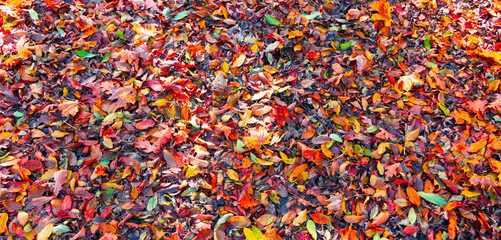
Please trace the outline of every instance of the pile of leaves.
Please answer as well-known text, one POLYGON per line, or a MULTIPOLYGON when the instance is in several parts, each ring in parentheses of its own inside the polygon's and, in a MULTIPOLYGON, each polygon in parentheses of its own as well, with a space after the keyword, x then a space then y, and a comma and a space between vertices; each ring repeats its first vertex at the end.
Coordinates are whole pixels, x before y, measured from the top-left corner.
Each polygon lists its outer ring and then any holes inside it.
POLYGON ((367 0, 286 1, 260 0, 226 1, 200 0, 77 0, 5 0, 0 5, 0 233, 3 239, 250 239, 491 239, 501 235, 501 97, 500 93, 501 49, 501 3, 495 0, 367 0))

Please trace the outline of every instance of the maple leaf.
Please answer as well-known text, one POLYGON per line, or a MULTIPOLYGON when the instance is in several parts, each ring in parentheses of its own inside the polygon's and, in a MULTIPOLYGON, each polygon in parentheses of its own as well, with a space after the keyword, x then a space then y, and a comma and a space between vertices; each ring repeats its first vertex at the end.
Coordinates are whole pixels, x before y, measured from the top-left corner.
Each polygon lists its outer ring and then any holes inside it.
POLYGON ((372 19, 377 20, 381 20, 385 22, 385 27, 390 27, 393 21, 391 18, 391 7, 389 3, 385 0, 380 0, 382 1, 376 1, 371 4, 371 8, 376 11, 379 12, 372 15, 372 19))
POLYGON ((243 137, 243 138, 248 144, 250 148, 259 149, 262 145, 270 143, 271 134, 264 128, 262 127, 255 127, 250 129, 249 130, 249 137, 243 137))
POLYGON ((75 101, 63 100, 59 102, 58 109, 61 110, 62 117, 67 117, 71 115, 74 116, 79 112, 79 101, 75 101))

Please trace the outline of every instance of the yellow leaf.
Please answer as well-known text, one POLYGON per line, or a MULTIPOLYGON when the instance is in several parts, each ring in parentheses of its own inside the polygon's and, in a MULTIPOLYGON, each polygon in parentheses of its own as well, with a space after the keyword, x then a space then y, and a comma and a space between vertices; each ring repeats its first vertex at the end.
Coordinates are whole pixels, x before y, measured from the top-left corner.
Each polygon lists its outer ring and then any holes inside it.
POLYGON ((305 210, 299 212, 297 217, 294 219, 292 224, 295 226, 298 226, 305 222, 307 217, 307 209, 303 209, 305 210))
POLYGON ((57 138, 63 137, 67 135, 69 135, 69 133, 68 132, 64 132, 59 130, 54 131, 51 135, 52 137, 57 138))
POLYGON ((257 158, 255 159, 256 163, 258 163, 260 165, 269 166, 273 165, 273 162, 262 160, 264 159, 257 158))
POLYGON ((103 137, 103 145, 110 149, 113 148, 113 144, 111 139, 108 137, 103 137))
POLYGON ((186 175, 186 179, 187 178, 193 177, 199 174, 200 173, 200 169, 198 164, 196 165, 191 165, 187 167, 186 175))
POLYGON ((0 216, 0 234, 7 231, 8 230, 7 227, 8 215, 7 213, 2 213, 0 216))
POLYGON ((279 153, 284 163, 289 164, 293 164, 295 162, 296 158, 290 158, 284 153, 280 151, 279 153))
POLYGON ((232 169, 228 169, 227 172, 228 177, 234 181, 238 181, 240 180, 239 177, 238 173, 234 170, 232 169))
POLYGON ((38 234, 37 236, 37 240, 45 240, 49 238, 53 230, 53 225, 54 224, 50 223, 44 227, 38 234))
POLYGON ((152 106, 163 107, 167 106, 168 101, 166 100, 168 99, 163 98, 161 99, 159 99, 155 101, 152 105, 152 106))
POLYGON ((11 132, 1 132, 0 135, 0 140, 6 139, 10 139, 12 134, 11 132))
POLYGON ((222 65, 222 70, 225 72, 229 72, 229 64, 226 62, 225 61, 222 65))
POLYGON ((240 67, 245 62, 246 58, 245 54, 241 54, 240 56, 236 58, 232 65, 232 68, 236 67, 240 67))
POLYGON ((483 139, 475 143, 471 144, 470 143, 469 149, 468 151, 472 153, 478 152, 481 149, 485 147, 487 143, 487 139, 483 139))
POLYGON ((470 191, 467 189, 466 189, 462 191, 461 194, 461 195, 465 196, 469 198, 471 198, 479 196, 481 194, 478 192, 474 192, 470 191))

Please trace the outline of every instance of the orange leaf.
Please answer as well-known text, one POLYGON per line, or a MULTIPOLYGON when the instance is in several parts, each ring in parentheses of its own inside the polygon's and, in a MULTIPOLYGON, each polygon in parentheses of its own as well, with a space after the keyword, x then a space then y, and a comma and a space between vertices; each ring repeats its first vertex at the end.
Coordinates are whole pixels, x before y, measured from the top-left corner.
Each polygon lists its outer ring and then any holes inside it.
POLYGON ((63 117, 67 117, 71 115, 74 116, 78 113, 79 109, 79 102, 77 101, 72 101, 64 100, 58 105, 58 109, 61 110, 61 114, 63 117))
POLYGON ((475 143, 469 145, 469 147, 468 151, 472 153, 478 152, 481 149, 485 147, 487 143, 487 139, 483 139, 475 143))
POLYGON ((8 215, 7 213, 2 213, 0 216, 0 234, 8 230, 7 227, 8 215))
POLYGON ((374 227, 378 227, 382 224, 386 222, 389 218, 389 213, 385 211, 386 212, 380 212, 377 216, 373 218, 372 224, 374 227))
POLYGON ((228 222, 234 226, 236 228, 242 228, 250 226, 251 222, 247 217, 243 216, 230 216, 227 222, 228 222))
POLYGON ((238 173, 236 171, 232 169, 228 169, 227 172, 228 177, 231 177, 229 178, 235 181, 239 181, 240 180, 239 177, 238 173))
POLYGON ((408 132, 405 134, 405 141, 412 141, 416 140, 419 135, 419 129, 415 129, 415 130, 408 132))
POLYGON ((321 213, 313 213, 315 214, 311 214, 310 216, 315 223, 322 225, 327 224, 333 221, 332 220, 329 216, 328 216, 321 213))
POLYGON ((408 187, 406 190, 409 200, 409 201, 417 206, 421 205, 420 204, 420 198, 421 198, 415 189, 411 187, 408 187))
POLYGON ((362 221, 362 220, 366 218, 366 216, 349 215, 345 215, 343 218, 346 222, 351 223, 358 223, 362 221))

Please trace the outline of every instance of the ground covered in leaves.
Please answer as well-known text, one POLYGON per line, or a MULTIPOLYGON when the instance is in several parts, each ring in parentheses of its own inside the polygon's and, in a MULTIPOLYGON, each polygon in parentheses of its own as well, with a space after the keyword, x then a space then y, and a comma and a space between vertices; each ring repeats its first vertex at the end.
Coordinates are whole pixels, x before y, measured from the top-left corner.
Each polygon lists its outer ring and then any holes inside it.
POLYGON ((114 1, 6 0, 0 7, 0 239, 7 239, 344 239, 496 239, 501 233, 501 115, 500 75, 501 63, 501 4, 495 0, 329 1, 198 1, 126 0, 114 1))

